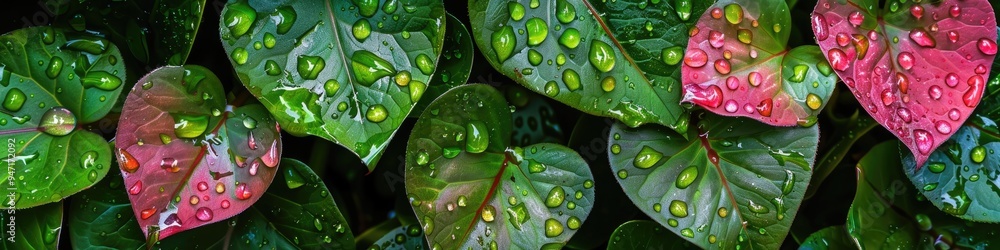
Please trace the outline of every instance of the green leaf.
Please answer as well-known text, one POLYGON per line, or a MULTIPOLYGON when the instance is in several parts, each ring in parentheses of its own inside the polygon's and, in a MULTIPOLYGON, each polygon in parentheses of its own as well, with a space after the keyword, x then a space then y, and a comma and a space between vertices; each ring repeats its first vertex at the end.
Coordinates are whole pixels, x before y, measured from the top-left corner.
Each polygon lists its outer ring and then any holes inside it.
POLYGON ((14 190, 13 200, 5 199, 0 207, 27 208, 61 200, 92 185, 105 176, 112 157, 111 150, 101 136, 81 129, 80 125, 97 121, 106 115, 120 95, 125 74, 124 64, 115 62, 121 56, 116 46, 104 39, 90 35, 71 33, 49 27, 36 27, 13 31, 0 37, 0 80, 0 95, 3 101, 0 110, 0 134, 8 146, 9 160, 0 162, 0 168, 9 169, 0 176, 4 179, 13 178, 17 181, 0 183, 0 190, 14 190))
POLYGON ((438 69, 433 76, 422 97, 409 114, 409 117, 418 117, 427 106, 434 100, 442 94, 451 89, 466 83, 470 76, 472 70, 475 54, 474 44, 471 36, 462 21, 457 18, 450 13, 447 14, 446 34, 444 40, 443 51, 439 60, 438 69))
POLYGON ((905 148, 897 146, 898 141, 888 141, 875 146, 859 163, 857 170, 859 180, 856 194, 848 214, 846 227, 855 242, 859 242, 863 248, 882 248, 886 246, 903 249, 954 248, 983 249, 996 244, 991 244, 1000 231, 994 224, 978 223, 960 219, 943 212, 931 205, 918 191, 921 187, 914 187, 907 183, 903 173, 911 171, 903 167, 897 157, 901 154, 909 154, 905 148))
POLYGON ((575 151, 560 145, 541 143, 522 148, 509 146, 512 127, 510 111, 500 92, 487 85, 467 85, 450 90, 433 102, 418 120, 408 141, 406 160, 406 189, 412 206, 432 248, 456 249, 487 247, 536 249, 541 248, 558 248, 564 245, 588 217, 594 202, 593 178, 587 165, 575 151))
POLYGON ((799 207, 811 175, 819 137, 818 128, 776 128, 745 118, 727 118, 706 113, 697 122, 697 130, 689 131, 689 140, 661 126, 646 126, 632 129, 618 122, 612 127, 610 139, 612 149, 609 154, 611 165, 622 187, 637 207, 656 221, 700 247, 717 247, 722 248, 747 247, 773 249, 779 247, 785 237, 799 207))
POLYGON ((317 1, 291 0, 280 2, 257 0, 230 0, 223 11, 219 26, 222 43, 239 78, 276 118, 284 130, 294 135, 314 135, 340 144, 360 156, 369 169, 373 169, 388 143, 404 119, 426 90, 442 50, 446 18, 442 2, 431 0, 409 1, 361 1, 356 5, 350 1, 317 1))
MULTIPOLYGON (((61 1, 53 12, 58 12, 56 24, 79 31, 90 30, 104 33, 111 41, 124 47, 126 51, 124 54, 137 60, 136 69, 147 67, 154 68, 167 65, 182 65, 187 60, 196 35, 200 26, 206 2, 205 0, 165 0, 143 1, 95 0, 80 0, 76 1, 61 1)), ((130 85, 135 81, 128 81, 130 85)))
POLYGON ((505 1, 469 0, 469 10, 474 36, 479 48, 494 68, 532 90, 546 95, 572 107, 593 115, 618 119, 633 127, 648 123, 663 124, 683 133, 687 128, 687 113, 681 106, 680 63, 688 38, 688 30, 711 2, 705 1, 680 1, 678 6, 671 0, 649 5, 645 0, 598 1, 548 1, 543 6, 536 1, 509 2, 505 1))
MULTIPOLYGON (((171 249, 275 248, 280 249, 302 248, 307 249, 354 249, 354 238, 348 225, 325 185, 309 167, 299 161, 287 158, 282 160, 280 172, 274 182, 256 204, 233 218, 182 232, 158 242, 156 248, 171 249)), ((72 209, 70 229, 74 246, 104 246, 114 248, 145 248, 145 240, 135 222, 135 214, 129 213, 131 206, 127 200, 127 195, 118 180, 99 185, 94 192, 79 196, 81 209, 72 209), (119 235, 115 237, 103 238, 109 235, 119 235), (95 238, 104 239, 95 242, 95 238)))
MULTIPOLYGON (((70 243, 76 248, 140 249, 146 241, 133 213, 127 194, 124 190, 121 173, 117 171, 111 171, 108 176, 92 187, 70 198, 72 205, 67 209, 68 217, 67 216, 70 243)), ((118 167, 116 162, 111 165, 112 169, 118 167)))
POLYGON ((694 247, 687 241, 682 239, 676 235, 671 233, 665 228, 659 224, 653 221, 643 220, 629 221, 617 227, 611 235, 607 245, 609 250, 649 249, 691 249, 694 247))
POLYGON ((852 239, 843 225, 839 226, 833 226, 821 229, 820 231, 815 232, 808 237, 799 248, 800 250, 841 249, 846 249, 857 248, 852 241, 852 239))
POLYGON ((0 248, 5 249, 57 249, 61 230, 63 223, 63 202, 56 202, 28 209, 18 210, 8 209, 0 210, 0 221, 3 225, 3 237, 0 243, 0 248))
POLYGON ((410 250, 417 249, 427 249, 426 239, 423 237, 420 225, 411 225, 407 226, 400 226, 387 233, 367 249, 369 250, 396 249, 406 249, 410 250))
POLYGON ((1000 147, 1000 127, 996 126, 1000 118, 1000 60, 994 59, 985 94, 978 107, 964 124, 946 141, 931 154, 925 164, 917 166, 912 155, 902 151, 900 155, 907 176, 924 196, 935 206, 945 212, 964 219, 980 222, 1000 222, 1000 201, 996 200, 1000 192, 1000 164, 1000 156, 996 152, 1000 147))

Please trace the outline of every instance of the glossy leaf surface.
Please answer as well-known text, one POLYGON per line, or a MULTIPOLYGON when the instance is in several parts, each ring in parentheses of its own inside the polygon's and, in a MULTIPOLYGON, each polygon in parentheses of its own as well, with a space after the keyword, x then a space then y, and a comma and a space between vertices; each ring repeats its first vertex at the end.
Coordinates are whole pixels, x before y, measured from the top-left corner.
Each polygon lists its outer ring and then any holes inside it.
POLYGON ((589 114, 621 120, 630 126, 652 123, 662 124, 682 132, 687 130, 687 113, 679 104, 681 95, 679 65, 687 41, 686 32, 700 14, 709 3, 705 1, 684 1, 684 7, 678 8, 672 0, 647 5, 646 1, 545 1, 544 5, 536 1, 499 1, 471 0, 469 4, 474 37, 479 48, 494 68, 524 86, 589 114))
POLYGON ((450 90, 430 105, 417 122, 408 141, 406 160, 406 191, 431 248, 456 249, 487 247, 503 249, 520 248, 557 248, 564 245, 587 218, 594 203, 594 182, 588 166, 577 153, 566 147, 554 144, 536 144, 522 148, 509 146, 512 126, 510 111, 500 92, 487 85, 467 85, 450 90))
POLYGON ((917 165, 912 155, 901 152, 900 156, 907 176, 924 196, 934 205, 945 212, 964 219, 983 222, 1000 222, 1000 203, 997 199, 1000 193, 1000 156, 996 152, 1000 147, 1000 129, 996 124, 1000 117, 1000 71, 996 71, 1000 62, 994 61, 993 68, 982 102, 963 126, 959 128, 955 134, 929 155, 927 162, 921 165, 917 165))
MULTIPOLYGON (((235 217, 183 232, 157 242, 154 248, 173 249, 226 249, 270 248, 283 249, 301 248, 306 249, 354 249, 354 238, 347 223, 328 190, 311 169, 298 161, 283 159, 280 173, 275 178, 275 184, 266 191, 257 203, 235 217)), ((122 183, 105 181, 73 200, 82 201, 79 209, 74 209, 70 216, 71 239, 75 247, 104 247, 122 249, 146 248, 146 241, 136 226, 136 216, 129 212, 131 206, 127 200, 127 191, 120 189, 122 183)))
POLYGON ((7 249, 57 249, 59 245, 60 237, 63 227, 63 202, 56 202, 28 209, 16 210, 12 213, 8 210, 0 210, 0 221, 4 226, 4 233, 0 243, 0 248, 7 249))
POLYGON ((418 117, 427 106, 434 100, 442 94, 452 88, 465 84, 469 79, 472 69, 476 52, 474 43, 468 30, 461 20, 448 12, 447 18, 446 31, 441 56, 438 63, 438 69, 432 77, 423 95, 420 100, 409 114, 409 117, 418 117))
POLYGON ((689 242, 670 232, 661 225, 653 221, 630 221, 618 226, 611 235, 607 245, 609 250, 649 249, 690 249, 694 247, 689 242))
POLYGON ((119 123, 115 153, 133 209, 141 228, 147 237, 163 239, 178 232, 229 218, 243 211, 258 200, 271 183, 276 172, 281 153, 280 131, 274 120, 262 106, 254 104, 241 107, 227 105, 219 79, 207 69, 199 66, 183 66, 168 66, 157 69, 141 79, 134 87, 126 100, 119 123))
POLYGON ((812 172, 819 136, 817 126, 806 128, 776 128, 745 118, 734 119, 705 113, 695 124, 697 129, 689 131, 689 140, 663 127, 655 126, 631 128, 619 123, 614 125, 609 136, 611 147, 609 154, 611 165, 620 185, 639 209, 668 229, 700 247, 737 248, 749 247, 774 249, 782 243, 800 205, 812 172))
POLYGON ((836 77, 816 46, 787 47, 788 39, 791 32, 790 14, 786 3, 781 0, 752 1, 746 0, 725 0, 717 2, 702 15, 696 27, 692 28, 682 70, 684 92, 682 101, 694 103, 719 115, 749 117, 775 126, 810 126, 818 120, 817 116, 829 100, 836 83, 836 77))
POLYGON ((877 248, 888 246, 905 249, 949 248, 984 249, 994 245, 996 236, 1000 231, 995 224, 979 223, 963 220, 943 212, 929 204, 918 191, 922 187, 915 187, 908 182, 903 172, 907 171, 895 156, 906 153, 892 141, 876 145, 858 164, 858 185, 856 194, 848 215, 846 226, 850 235, 865 248, 877 248))
POLYGON ((111 150, 101 136, 81 129, 80 125, 97 121, 107 114, 120 94, 125 73, 124 64, 116 61, 121 56, 116 46, 104 39, 90 35, 72 33, 49 27, 37 27, 17 30, 0 37, 0 95, 0 136, 6 145, 14 145, 5 151, 7 156, 0 164, 4 170, 0 177, 14 181, 0 182, 0 188, 13 191, 15 195, 6 197, 0 207, 26 208, 60 200, 92 185, 105 176, 112 159, 111 150))
POLYGON ((994 59, 997 49, 996 23, 991 6, 986 0, 922 2, 908 1, 887 1, 885 6, 880 9, 876 0, 840 1, 820 0, 814 10, 811 21, 814 34, 830 65, 851 90, 868 113, 903 142, 915 156, 916 164, 922 165, 931 153, 955 133, 979 103, 984 93, 990 64, 994 59))
POLYGON ((802 244, 799 248, 801 250, 814 250, 837 249, 847 249, 856 248, 852 238, 848 235, 847 231, 843 225, 839 226, 833 226, 825 228, 811 234, 802 244))
POLYGON ((295 135, 315 135, 340 144, 358 155, 372 169, 403 120, 425 92, 438 63, 445 34, 445 14, 442 2, 431 0, 409 1, 324 1, 291 0, 278 2, 230 0, 223 11, 219 26, 222 43, 239 78, 275 117, 286 131, 295 135))

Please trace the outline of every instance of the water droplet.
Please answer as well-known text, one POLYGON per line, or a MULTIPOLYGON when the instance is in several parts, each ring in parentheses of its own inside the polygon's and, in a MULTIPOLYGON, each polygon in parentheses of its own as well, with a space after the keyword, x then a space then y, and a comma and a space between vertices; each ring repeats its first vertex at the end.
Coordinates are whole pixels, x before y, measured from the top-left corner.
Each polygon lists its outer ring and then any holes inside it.
POLYGON ((681 230, 680 234, 685 237, 692 238, 694 237, 694 233, 692 229, 688 228, 686 228, 681 230))
POLYGON ((213 213, 211 209, 204 207, 200 207, 202 208, 197 209, 195 214, 197 219, 201 221, 208 221, 212 220, 213 216, 213 213))
POLYGON ((68 109, 61 107, 55 107, 45 112, 42 116, 37 129, 49 135, 58 136, 64 136, 70 134, 75 128, 77 123, 76 122, 75 117, 68 109))
POLYGON ((416 58, 415 60, 417 68, 424 74, 426 75, 430 75, 435 72, 434 71, 434 67, 435 67, 434 63, 430 58, 430 57, 425 54, 419 54, 416 58))
POLYGON ((720 207, 717 211, 718 216, 722 218, 726 218, 728 215, 728 209, 724 207, 720 207))
POLYGON ((257 12, 246 2, 235 2, 228 5, 223 17, 223 21, 229 30, 232 36, 236 38, 240 37, 249 31, 252 25, 256 20, 256 16, 257 12))
POLYGON ((932 147, 934 143, 933 135, 928 132, 928 131, 920 129, 913 130, 913 134, 918 151, 922 154, 929 154, 932 147))
POLYGON ((535 46, 539 45, 547 38, 548 30, 548 26, 544 20, 538 17, 534 17, 526 21, 525 25, 528 35, 527 44, 530 46, 535 46))
POLYGON ((769 208, 761 204, 756 203, 752 200, 748 200, 748 207, 750 210, 752 212, 760 214, 767 213, 769 212, 769 208))
POLYGON ((969 78, 967 82, 970 87, 963 95, 963 102, 966 106, 971 107, 976 107, 982 97, 983 91, 985 88, 985 82, 984 78, 980 75, 974 75, 969 78))
POLYGON ((128 152, 120 148, 117 148, 117 159, 119 163, 121 169, 128 173, 133 173, 137 170, 139 166, 139 162, 128 152))
POLYGON ((574 28, 567 28, 559 38, 559 43, 567 48, 571 49, 575 49, 579 45, 581 38, 580 34, 578 30, 574 28))
POLYGON ((525 9, 523 5, 519 3, 515 2, 509 2, 508 5, 508 11, 510 15, 511 18, 515 21, 519 21, 524 17, 525 13, 525 9))
POLYGON ((906 70, 911 70, 914 65, 914 57, 911 53, 907 52, 902 52, 898 54, 897 59, 899 66, 906 70))
POLYGON ((7 92, 2 104, 4 108, 10 111, 15 112, 19 111, 25 102, 26 100, 26 96, 20 89, 16 88, 10 88, 7 92))
POLYGON ((742 7, 738 4, 732 3, 725 6, 725 16, 728 23, 735 25, 740 23, 742 21, 744 14, 742 7))
POLYGON ((548 208, 554 208, 562 205, 565 195, 566 195, 564 189, 560 186, 554 186, 550 191, 546 197, 545 203, 548 208))
POLYGON ((381 104, 378 104, 371 106, 367 109, 366 113, 366 117, 369 121, 377 123, 384 121, 388 117, 388 112, 385 107, 381 104))
POLYGON ((829 49, 827 56, 833 68, 838 71, 844 71, 849 67, 850 61, 845 52, 837 48, 829 49))
POLYGON ((770 117, 772 112, 773 106, 773 99, 771 98, 767 98, 763 100, 757 105, 756 110, 760 115, 766 117, 770 117))
POLYGON ((661 50, 661 57, 664 63, 672 66, 676 65, 680 62, 683 57, 683 48, 679 46, 674 46, 661 50))
POLYGON ((103 71, 91 71, 86 74, 81 80, 81 84, 86 88, 95 87, 102 90, 111 91, 116 89, 120 86, 122 82, 119 77, 107 72, 103 71))
POLYGON ((672 200, 669 206, 669 210, 671 214, 672 215, 679 218, 683 218, 687 216, 688 216, 687 206, 686 202, 678 200, 672 200))
POLYGON ((714 62, 714 67, 717 72, 723 75, 729 74, 731 70, 731 66, 728 60, 723 59, 719 59, 714 62))
POLYGON ((707 64, 708 56, 706 52, 700 49, 696 48, 691 48, 685 55, 684 60, 686 65, 695 68, 699 68, 707 64))
POLYGON ((566 69, 562 75, 562 81, 570 91, 575 91, 581 87, 581 82, 579 74, 575 70, 571 69, 566 69))
POLYGON ((202 135, 206 130, 208 126, 208 116, 181 114, 172 114, 174 121, 174 127, 176 138, 189 139, 196 138, 202 135))
POLYGON ((654 166, 657 163, 663 158, 663 154, 660 152, 648 146, 644 145, 633 161, 634 166, 641 169, 647 169, 654 166))
POLYGON ((150 209, 145 209, 141 211, 140 212, 140 218, 144 220, 147 219, 148 219, 153 215, 155 214, 156 210, 155 208, 148 208, 150 209))
POLYGON ((239 65, 242 65, 246 63, 249 58, 249 54, 248 53, 245 49, 241 47, 237 47, 231 52, 230 56, 235 63, 239 65))
POLYGON ((481 121, 470 121, 466 126, 466 133, 468 138, 466 141, 466 151, 472 153, 482 153, 488 148, 490 139, 489 132, 487 128, 486 124, 481 121))
POLYGON ((983 38, 982 38, 978 40, 977 45, 978 49, 983 53, 987 55, 994 55, 997 53, 998 47, 995 41, 991 39, 983 38))
POLYGON ((684 189, 692 184, 697 178, 699 174, 697 167, 693 166, 688 166, 679 173, 676 178, 675 182, 675 186, 680 189, 684 189))
POLYGON ((551 218, 545 220, 545 233, 546 237, 553 238, 551 237, 556 237, 562 234, 563 230, 563 226, 558 220, 551 218))
POLYGON ((128 193, 131 195, 136 195, 140 193, 142 191, 143 185, 141 180, 137 180, 128 190, 128 193))
POLYGON ((249 188, 246 183, 242 183, 238 184, 235 191, 236 193, 235 197, 241 200, 246 200, 250 198, 251 198, 252 194, 249 188))
POLYGON ((260 157, 261 162, 265 164, 266 167, 272 168, 277 166, 280 159, 280 154, 279 150, 278 145, 279 140, 273 140, 267 152, 260 157))
MULTIPOLYGON (((300 76, 301 77, 306 80, 315 80, 323 69, 325 68, 325 61, 322 57, 314 56, 299 55, 297 58, 297 71, 300 76)), ((359 54, 356 51, 355 55, 359 54)))
POLYGON ((494 206, 490 205, 486 205, 483 210, 481 214, 481 218, 486 222, 491 222, 495 220, 495 218, 496 210, 494 206))
POLYGON ((52 57, 47 68, 46 69, 46 76, 53 79, 57 77, 61 72, 63 64, 63 60, 59 57, 52 57))
POLYGON ((608 92, 610 92, 614 90, 616 86, 616 81, 614 77, 612 76, 607 76, 601 80, 601 87, 603 91, 608 92))
POLYGON ((936 46, 936 42, 934 38, 926 31, 921 28, 917 28, 909 32, 909 38, 919 46, 931 48, 936 46))
POLYGON ((556 0, 556 16, 559 21, 564 24, 572 22, 576 18, 576 14, 575 7, 566 0, 556 0))
POLYGON ((986 154, 987 151, 985 147, 981 145, 977 145, 977 146, 973 148, 970 152, 970 159, 975 163, 981 163, 985 160, 987 153, 986 154))
POLYGON ((178 166, 178 162, 179 161, 174 158, 170 157, 165 157, 167 158, 162 158, 160 164, 161 169, 165 170, 169 172, 174 173, 179 172, 180 168, 178 166))
MULTIPOLYGON (((359 50, 352 55, 351 62, 352 69, 359 83, 365 86, 371 86, 376 81, 384 77, 395 75, 397 72, 395 68, 391 63, 371 52, 364 50, 359 50)), ((320 71, 316 71, 317 76, 320 71)), ((300 65, 300 72, 301 70, 301 63, 300 65)))
POLYGON ((293 26, 297 18, 297 14, 295 10, 290 6, 283 6, 276 9, 275 13, 271 15, 272 19, 276 24, 276 32, 279 34, 286 34, 293 26))
POLYGON ((378 9, 379 1, 375 0, 351 0, 358 8, 359 14, 365 17, 372 17, 378 9))
POLYGON ((498 61, 502 63, 506 60, 512 55, 516 43, 516 39, 512 26, 506 26, 491 35, 491 45, 497 56, 498 61))
POLYGON ((274 35, 270 33, 265 33, 263 39, 263 43, 265 48, 271 49, 272 48, 276 45, 276 41, 277 41, 274 35))
POLYGON ((622 169, 617 172, 617 176, 621 179, 626 179, 628 176, 628 172, 626 170, 622 169))
POLYGON ((371 26, 370 22, 366 19, 358 19, 352 26, 352 33, 355 39, 359 42, 364 42, 371 34, 371 26))
POLYGON ((594 40, 591 44, 589 56, 589 59, 592 65, 601 72, 609 72, 614 68, 615 64, 615 53, 612 49, 608 44, 598 40, 594 40))

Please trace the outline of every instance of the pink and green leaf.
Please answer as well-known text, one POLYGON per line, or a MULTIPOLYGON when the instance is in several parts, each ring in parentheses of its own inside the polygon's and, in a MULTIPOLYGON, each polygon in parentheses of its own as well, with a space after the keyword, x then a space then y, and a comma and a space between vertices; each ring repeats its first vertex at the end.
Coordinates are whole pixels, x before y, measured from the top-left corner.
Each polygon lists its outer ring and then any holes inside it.
POLYGON ((406 191, 414 211, 432 248, 453 249, 487 246, 502 249, 534 249, 564 246, 588 217, 594 203, 593 177, 587 164, 575 151, 560 145, 546 143, 534 144, 523 148, 511 146, 512 118, 507 104, 500 92, 489 86, 476 84, 458 87, 447 92, 430 104, 417 122, 408 141, 406 160, 406 191))
POLYGON ((996 22, 992 8, 987 0, 953 1, 888 1, 882 9, 877 6, 879 1, 871 0, 844 1, 820 0, 816 6, 811 19, 814 34, 831 66, 851 90, 862 106, 881 124, 900 139, 913 153, 917 166, 923 165, 931 153, 955 133, 980 102, 997 48, 996 22))
POLYGON ((836 77, 816 46, 787 47, 787 43, 791 28, 789 10, 784 1, 778 0, 755 1, 725 0, 717 2, 704 13, 696 26, 689 30, 690 38, 682 69, 684 94, 682 101, 696 104, 717 114, 752 118, 768 124, 779 126, 811 125, 816 123, 818 114, 825 106, 835 86, 836 77))
POLYGON ((216 76, 201 66, 163 66, 139 80, 128 96, 119 123, 115 153, 133 209, 142 230, 147 236, 161 239, 182 231, 229 218, 243 211, 255 202, 268 187, 276 174, 281 152, 280 132, 277 124, 263 106, 254 104, 241 107, 227 105, 221 84, 216 76))

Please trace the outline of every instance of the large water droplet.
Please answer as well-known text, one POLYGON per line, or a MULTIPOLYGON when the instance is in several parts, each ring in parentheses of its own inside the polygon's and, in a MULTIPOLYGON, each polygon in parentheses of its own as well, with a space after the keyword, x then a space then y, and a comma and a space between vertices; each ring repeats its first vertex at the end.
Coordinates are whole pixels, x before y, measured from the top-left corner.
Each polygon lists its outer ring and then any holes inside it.
POLYGON ((556 186, 551 189, 546 197, 545 203, 548 208, 554 208, 562 205, 563 202, 566 195, 564 189, 560 186, 556 186))
POLYGON ((821 13, 816 13, 811 16, 811 22, 814 33, 818 41, 825 41, 829 36, 828 24, 823 14, 821 13))
POLYGON ((909 32, 910 39, 918 45, 922 47, 926 47, 931 48, 936 46, 936 42, 934 38, 926 31, 921 28, 917 28, 909 32))
POLYGON ((273 140, 267 152, 260 157, 261 162, 266 166, 270 168, 276 167, 278 164, 280 159, 280 155, 278 145, 279 140, 273 140))
POLYGON ((594 40, 591 44, 589 56, 589 59, 592 65, 597 69, 602 72, 607 72, 611 71, 614 67, 616 58, 614 50, 608 44, 598 40, 594 40))
POLYGON ((932 147, 934 143, 933 135, 927 131, 921 129, 917 129, 913 131, 914 138, 918 151, 922 154, 929 154, 932 147))
POLYGON ((10 111, 15 112, 19 111, 25 102, 27 97, 24 92, 17 88, 10 88, 7 92, 2 105, 4 108, 10 111))
POLYGON ((685 55, 684 60, 686 65, 694 68, 698 68, 704 66, 708 60, 708 56, 706 52, 700 49, 696 48, 691 48, 685 55))
POLYGON ((675 186, 680 189, 684 189, 692 184, 697 178, 699 174, 697 167, 693 166, 688 166, 680 172, 676 178, 675 182, 675 186))
POLYGON ((355 39, 360 42, 364 42, 371 34, 371 26, 370 22, 366 19, 358 19, 352 26, 352 33, 355 39))
POLYGON ((139 166, 139 162, 127 151, 117 147, 117 158, 119 165, 121 169, 128 173, 133 173, 137 170, 139 166))
POLYGON ((911 70, 914 65, 914 57, 911 53, 907 52, 902 52, 898 54, 897 59, 899 66, 906 70, 911 70))
POLYGON ((42 116, 38 126, 38 130, 50 135, 57 136, 64 136, 70 134, 75 129, 76 125, 75 117, 71 111, 62 107, 55 107, 45 112, 42 116))
POLYGON ((981 145, 978 145, 971 150, 970 151, 970 159, 975 163, 981 163, 985 160, 987 153, 987 151, 985 147, 981 145))
POLYGON ((466 133, 467 137, 466 144, 466 151, 470 153, 482 153, 488 148, 490 139, 489 132, 487 128, 486 124, 481 121, 470 121, 466 126, 466 133))
POLYGON ((391 63, 371 52, 363 50, 355 52, 352 56, 352 69, 359 83, 366 86, 371 86, 376 81, 384 77, 394 75, 398 72, 391 63))
POLYGON ((366 113, 366 117, 369 121, 377 123, 384 121, 388 116, 388 111, 384 106, 380 104, 375 105, 371 106, 367 109, 366 113))
POLYGON ((634 159, 633 164, 638 168, 643 169, 647 169, 653 166, 657 163, 662 159, 663 155, 662 153, 648 146, 644 145, 643 147, 634 159))
POLYGON ((846 54, 846 53, 839 49, 834 48, 829 50, 827 56, 833 68, 838 71, 842 71, 846 70, 849 66, 850 60, 846 54))
POLYGON ((175 134, 177 138, 189 139, 201 136, 207 129, 209 120, 208 116, 180 114, 173 114, 175 134))
POLYGON ((998 48, 997 44, 994 40, 986 38, 982 38, 978 40, 977 45, 978 49, 983 53, 987 55, 995 55, 997 52, 998 48))
POLYGON ((114 90, 120 86, 122 82, 120 78, 110 73, 103 71, 91 71, 81 78, 81 84, 86 88, 95 87, 99 89, 109 91, 114 90))
POLYGON ((566 69, 562 75, 562 81, 570 91, 575 91, 581 87, 581 82, 579 74, 575 70, 571 69, 566 69))
POLYGON ((242 183, 238 184, 235 190, 235 197, 241 200, 245 200, 249 199, 252 195, 251 191, 247 185, 246 183, 242 183))
POLYGON ((969 78, 967 82, 970 87, 963 95, 963 102, 966 106, 970 107, 974 107, 978 104, 982 97, 985 86, 985 82, 984 78, 980 75, 974 75, 969 78))
POLYGON ((252 25, 256 20, 257 13, 247 2, 237 1, 227 6, 223 17, 223 21, 234 38, 238 38, 247 33, 250 29, 252 25))
POLYGON ((578 30, 574 28, 567 28, 559 38, 559 43, 567 48, 571 49, 575 49, 580 44, 581 36, 578 30))
POLYGON ((491 35, 491 43, 492 47, 496 54, 498 61, 502 63, 508 59, 512 55, 514 48, 516 44, 516 37, 513 30, 512 26, 506 26, 491 35))
POLYGON ((545 233, 546 237, 553 238, 551 237, 556 237, 562 234, 563 230, 563 226, 558 220, 551 218, 545 220, 545 233))
POLYGON ((575 7, 566 0, 556 0, 556 16, 559 21, 564 24, 572 22, 576 17, 575 7))
POLYGON ((534 17, 526 21, 525 25, 528 35, 527 44, 530 46, 535 46, 539 45, 547 38, 548 30, 548 26, 544 20, 538 17, 534 17))
POLYGON ((672 66, 678 64, 684 56, 683 57, 684 52, 682 47, 678 46, 674 46, 661 50, 661 57, 664 63, 672 66))
POLYGON ((354 4, 358 7, 359 14, 365 17, 372 17, 378 9, 379 0, 352 0, 354 4))
MULTIPOLYGON (((323 69, 325 68, 325 61, 322 57, 314 56, 299 55, 297 58, 297 71, 300 76, 301 77, 306 80, 315 80, 323 69)), ((359 54, 356 51, 355 55, 359 54)))
POLYGON ((683 218, 687 216, 688 216, 687 206, 686 202, 678 200, 672 200, 669 206, 669 210, 671 214, 672 215, 679 218, 683 218))
POLYGON ((740 5, 735 3, 732 3, 725 6, 725 15, 727 22, 734 25, 739 24, 742 20, 744 15, 744 11, 740 5))
POLYGON ((137 180, 130 188, 129 186, 128 193, 131 195, 136 195, 140 193, 142 191, 143 185, 141 180, 137 180))
POLYGON ((200 207, 202 208, 197 209, 195 214, 197 219, 201 221, 208 221, 212 220, 213 216, 213 213, 211 209, 204 207, 200 207))

